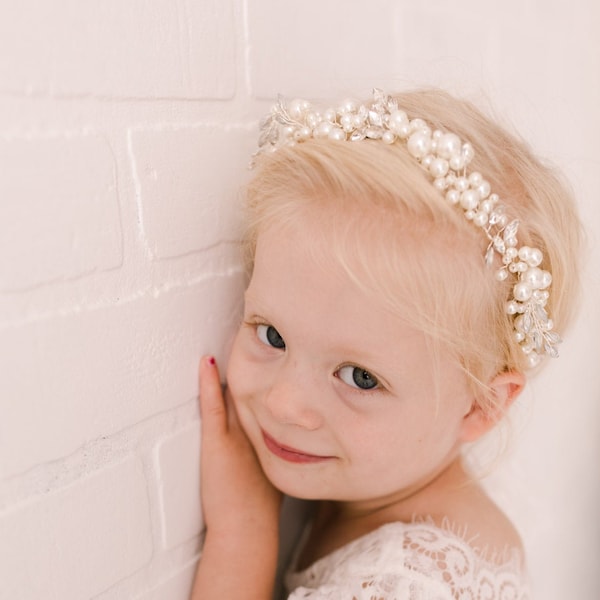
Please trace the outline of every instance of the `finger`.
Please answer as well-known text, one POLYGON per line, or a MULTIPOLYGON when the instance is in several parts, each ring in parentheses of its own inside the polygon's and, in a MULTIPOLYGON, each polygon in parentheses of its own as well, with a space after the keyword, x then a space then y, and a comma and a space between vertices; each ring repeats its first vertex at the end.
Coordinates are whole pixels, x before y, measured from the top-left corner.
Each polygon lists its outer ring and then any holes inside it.
POLYGON ((237 429, 241 429, 241 425, 239 419, 236 406, 229 388, 226 386, 223 392, 227 412, 227 416, 228 428, 231 430, 237 429))
POLYGON ((201 424, 203 436, 209 436, 213 433, 219 434, 226 432, 228 427, 227 420, 227 408, 223 397, 218 368, 214 358, 210 356, 206 356, 201 359, 200 366, 200 396, 201 424))

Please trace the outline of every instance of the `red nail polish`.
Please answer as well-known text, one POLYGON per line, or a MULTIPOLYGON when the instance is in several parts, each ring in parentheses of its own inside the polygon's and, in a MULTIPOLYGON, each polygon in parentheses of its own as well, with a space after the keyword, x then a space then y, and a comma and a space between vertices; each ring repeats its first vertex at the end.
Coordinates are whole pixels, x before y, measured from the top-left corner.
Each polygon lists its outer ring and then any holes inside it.
POLYGON ((209 359, 209 364, 214 365, 216 364, 215 358, 211 356, 209 359))

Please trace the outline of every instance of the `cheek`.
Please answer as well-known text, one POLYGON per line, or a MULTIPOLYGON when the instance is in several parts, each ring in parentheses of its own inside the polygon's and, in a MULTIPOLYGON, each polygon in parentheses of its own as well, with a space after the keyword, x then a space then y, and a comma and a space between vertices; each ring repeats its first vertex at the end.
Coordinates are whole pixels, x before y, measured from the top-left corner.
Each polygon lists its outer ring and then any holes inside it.
POLYGON ((240 333, 239 331, 233 343, 229 359, 226 377, 228 387, 234 399, 244 396, 246 392, 244 383, 247 383, 250 379, 245 371, 247 371, 247 362, 244 358, 241 346, 240 333))
POLYGON ((243 411, 244 407, 254 404, 260 399, 266 385, 267 375, 259 362, 254 358, 247 338, 248 332, 241 329, 235 338, 230 355, 227 372, 227 384, 237 408, 243 411))

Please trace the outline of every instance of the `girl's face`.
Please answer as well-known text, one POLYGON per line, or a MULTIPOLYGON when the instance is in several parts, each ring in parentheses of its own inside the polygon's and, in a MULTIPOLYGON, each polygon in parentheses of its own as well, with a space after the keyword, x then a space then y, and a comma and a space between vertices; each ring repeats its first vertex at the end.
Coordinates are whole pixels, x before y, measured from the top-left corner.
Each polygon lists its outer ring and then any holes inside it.
POLYGON ((246 293, 244 319, 234 343, 228 371, 228 382, 243 428, 254 447, 266 475, 277 488, 290 495, 303 498, 336 500, 368 505, 400 500, 425 488, 456 458, 462 438, 464 418, 473 404, 461 368, 442 357, 435 369, 423 334, 399 321, 378 301, 361 290, 329 255, 323 242, 309 250, 311 228, 320 226, 301 219, 293 229, 269 227, 259 235, 252 278, 246 293))

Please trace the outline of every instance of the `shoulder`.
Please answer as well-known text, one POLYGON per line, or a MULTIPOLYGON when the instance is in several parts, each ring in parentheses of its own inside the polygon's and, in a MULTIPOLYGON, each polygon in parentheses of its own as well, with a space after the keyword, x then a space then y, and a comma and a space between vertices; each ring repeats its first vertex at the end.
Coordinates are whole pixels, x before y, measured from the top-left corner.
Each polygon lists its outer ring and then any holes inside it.
POLYGON ((326 590, 339 594, 330 598, 349 597, 363 598, 362 592, 368 591, 374 595, 364 597, 390 597, 382 592, 393 593, 402 597, 419 599, 428 597, 451 598, 468 592, 477 598, 483 591, 489 599, 501 599, 506 591, 519 600, 527 598, 527 584, 518 556, 505 556, 503 561, 497 563, 484 560, 464 535, 448 522, 438 526, 431 519, 409 523, 390 522, 357 539, 319 560, 304 571, 288 574, 287 581, 289 590, 302 590, 303 594, 310 590, 311 594, 290 597, 322 599, 331 597, 319 595, 326 590), (409 589, 413 595, 405 594, 409 589))
POLYGON ((482 559, 489 562, 502 563, 507 556, 524 556, 523 544, 519 533, 505 513, 495 504, 477 483, 474 482, 457 494, 457 502, 450 502, 445 508, 444 513, 430 515, 431 521, 442 530, 448 530, 465 540, 482 559))

